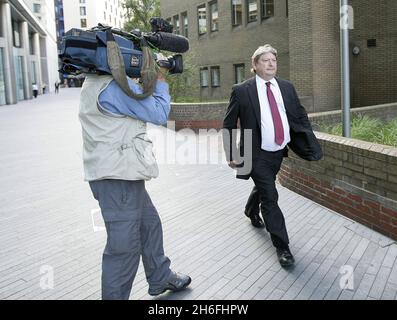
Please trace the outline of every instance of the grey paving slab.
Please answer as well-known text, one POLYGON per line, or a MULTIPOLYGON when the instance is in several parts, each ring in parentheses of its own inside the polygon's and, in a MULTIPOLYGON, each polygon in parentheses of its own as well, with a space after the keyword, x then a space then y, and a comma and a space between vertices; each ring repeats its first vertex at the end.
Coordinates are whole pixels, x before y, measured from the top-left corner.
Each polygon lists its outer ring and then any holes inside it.
POLYGON ((393 284, 389 283, 388 283, 385 288, 385 289, 381 298, 383 300, 395 300, 397 297, 397 286, 393 284))
MULTIPOLYGON (((192 275, 193 281, 189 290, 175 294, 167 294, 154 298, 150 297, 142 265, 140 265, 130 299, 155 300, 192 299, 253 300, 307 299, 397 299, 397 246, 394 241, 317 204, 278 185, 281 207, 285 215, 291 241, 291 247, 297 262, 294 270, 281 269, 267 231, 254 229, 243 213, 245 202, 253 186, 252 181, 238 181, 225 163, 184 165, 170 162, 160 164, 160 177, 145 184, 163 220, 165 252, 171 259, 173 269, 192 275), (350 265, 354 271, 355 286, 353 290, 340 289, 340 267, 350 265)), ((99 206, 93 199, 89 187, 83 180, 81 152, 81 131, 77 116, 79 89, 66 89, 59 96, 45 95, 35 100, 22 102, 15 106, 0 107, 0 204, 0 299, 27 299, 32 300, 49 299, 100 300, 101 257, 106 238, 105 231, 93 229, 104 225, 99 214, 94 220, 90 213, 99 206), (42 286, 48 274, 42 272, 44 266, 53 270, 54 288, 46 288, 42 286)), ((218 143, 210 149, 213 158, 223 159, 222 148, 218 143)), ((168 129, 160 128, 163 136, 173 134, 168 129)), ((189 142, 194 143, 198 136, 189 133, 189 142)))
MULTIPOLYGON (((370 265, 370 263, 375 255, 378 248, 377 244, 371 241, 359 261, 353 259, 349 259, 348 264, 354 268, 353 277, 353 284, 355 288, 358 288, 364 276, 370 265)), ((343 300, 348 300, 353 299, 354 293, 355 295, 355 290, 343 290, 340 295, 338 299, 343 300)))

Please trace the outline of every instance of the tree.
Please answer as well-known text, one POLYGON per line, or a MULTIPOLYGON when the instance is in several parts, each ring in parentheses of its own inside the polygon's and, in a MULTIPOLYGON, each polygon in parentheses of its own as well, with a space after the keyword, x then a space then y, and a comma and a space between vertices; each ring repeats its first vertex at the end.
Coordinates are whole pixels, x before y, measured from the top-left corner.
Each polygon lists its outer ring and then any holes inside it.
POLYGON ((126 10, 126 21, 124 25, 124 30, 129 31, 135 29, 139 29, 146 32, 151 31, 150 19, 153 17, 160 17, 160 5, 159 0, 125 0, 123 5, 126 10))
MULTIPOLYGON (((134 29, 139 29, 142 31, 147 32, 151 31, 150 19, 153 17, 161 17, 159 0, 125 0, 124 7, 126 10, 126 21, 124 25, 124 31, 130 31, 134 29)), ((167 78, 170 88, 170 93, 173 101, 182 102, 191 99, 193 87, 192 83, 192 79, 195 68, 193 61, 193 54, 190 52, 184 55, 184 70, 183 74, 175 75, 168 75, 167 78)), ((164 52, 162 53, 166 56, 172 55, 174 53, 164 52)))
POLYGON ((195 66, 193 62, 194 60, 194 56, 192 52, 183 55, 184 60, 183 65, 184 63, 184 70, 182 74, 174 75, 167 75, 167 81, 169 85, 170 89, 170 93, 173 102, 190 102, 195 99, 191 98, 195 95, 193 94, 194 86, 193 81, 195 66))

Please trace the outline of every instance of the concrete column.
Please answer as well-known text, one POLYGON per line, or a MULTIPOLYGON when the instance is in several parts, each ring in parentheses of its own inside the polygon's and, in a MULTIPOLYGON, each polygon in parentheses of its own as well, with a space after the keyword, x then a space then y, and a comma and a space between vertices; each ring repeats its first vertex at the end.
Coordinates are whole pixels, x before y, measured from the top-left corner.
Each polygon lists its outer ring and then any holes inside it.
POLYGON ((16 83, 16 79, 14 63, 13 48, 12 20, 11 17, 11 8, 9 3, 2 3, 2 17, 1 21, 4 32, 6 43, 4 50, 4 69, 6 100, 6 104, 16 104, 17 102, 16 83))
POLYGON ((39 87, 40 89, 42 85, 41 62, 40 42, 40 40, 39 33, 34 33, 33 38, 33 47, 34 53, 37 58, 36 72, 39 87))
POLYGON ((28 24, 25 20, 21 23, 22 39, 22 45, 24 54, 23 65, 24 88, 25 99, 32 99, 32 82, 30 74, 30 60, 29 39, 28 24))

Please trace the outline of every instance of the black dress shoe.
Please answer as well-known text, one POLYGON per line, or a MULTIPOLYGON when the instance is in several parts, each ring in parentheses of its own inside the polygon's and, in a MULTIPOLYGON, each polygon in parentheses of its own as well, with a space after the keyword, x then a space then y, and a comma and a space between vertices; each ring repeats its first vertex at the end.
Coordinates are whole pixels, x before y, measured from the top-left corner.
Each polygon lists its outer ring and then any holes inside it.
POLYGON ((293 266, 295 262, 295 260, 289 249, 283 249, 277 248, 277 254, 280 265, 285 268, 293 266))
POLYGON ((249 216, 250 220, 251 220, 251 224, 256 228, 264 228, 265 226, 263 220, 260 218, 258 214, 253 214, 249 216))

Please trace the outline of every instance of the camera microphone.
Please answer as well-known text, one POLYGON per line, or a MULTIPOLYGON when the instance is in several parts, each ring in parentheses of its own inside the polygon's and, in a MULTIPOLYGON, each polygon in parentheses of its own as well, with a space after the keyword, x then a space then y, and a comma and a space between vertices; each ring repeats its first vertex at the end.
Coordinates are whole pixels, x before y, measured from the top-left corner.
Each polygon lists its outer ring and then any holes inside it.
POLYGON ((189 40, 182 36, 164 32, 159 32, 149 35, 145 35, 146 39, 160 50, 171 51, 177 53, 186 53, 189 49, 189 40))

